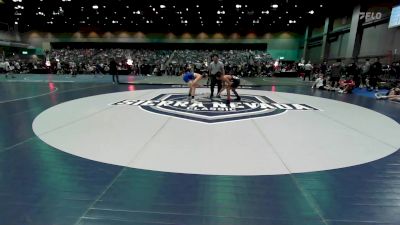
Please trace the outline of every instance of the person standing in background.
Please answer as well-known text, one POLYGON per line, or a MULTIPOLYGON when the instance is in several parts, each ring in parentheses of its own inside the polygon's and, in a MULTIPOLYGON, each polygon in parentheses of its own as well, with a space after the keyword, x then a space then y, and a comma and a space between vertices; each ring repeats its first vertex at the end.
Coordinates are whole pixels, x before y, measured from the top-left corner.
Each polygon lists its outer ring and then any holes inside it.
POLYGON ((376 90, 374 91, 378 91, 378 87, 377 85, 379 76, 382 74, 382 65, 379 58, 377 58, 375 62, 371 65, 369 77, 369 82, 370 88, 369 86, 369 91, 376 90))
POLYGON ((357 61, 355 60, 347 66, 347 76, 353 76, 353 79, 352 79, 355 83, 355 87, 359 87, 360 85, 360 79, 359 72, 357 64, 357 61))
POLYGON ((111 59, 110 63, 109 64, 109 69, 111 76, 112 74, 113 84, 117 84, 115 83, 116 81, 118 85, 120 83, 119 80, 118 73, 117 64, 115 60, 116 59, 111 59))
POLYGON ((325 77, 327 75, 328 65, 327 67, 327 63, 325 60, 320 66, 320 73, 322 73, 325 77))
POLYGON ((166 66, 165 62, 161 62, 160 68, 161 76, 164 76, 166 72, 166 66))
POLYGON ((336 88, 338 85, 338 83, 342 74, 343 70, 343 66, 341 60, 342 59, 337 59, 337 62, 332 65, 331 70, 331 76, 329 80, 330 81, 330 85, 332 88, 336 88))
POLYGON ((308 63, 304 65, 305 73, 303 79, 304 82, 305 80, 305 78, 308 77, 308 81, 312 80, 311 79, 311 74, 313 70, 313 65, 312 67, 311 61, 308 61, 308 63))
POLYGON ((400 79, 400 61, 398 61, 395 65, 395 69, 396 73, 395 71, 395 77, 396 79, 400 79))
POLYGON ((5 62, 4 60, 3 66, 6 73, 5 76, 5 78, 8 78, 8 74, 10 73, 11 69, 10 63, 6 60, 5 62))
POLYGON ((366 59, 366 60, 362 67, 361 79, 361 83, 360 87, 363 88, 363 87, 367 87, 367 83, 366 80, 370 71, 370 64, 369 59, 366 59))

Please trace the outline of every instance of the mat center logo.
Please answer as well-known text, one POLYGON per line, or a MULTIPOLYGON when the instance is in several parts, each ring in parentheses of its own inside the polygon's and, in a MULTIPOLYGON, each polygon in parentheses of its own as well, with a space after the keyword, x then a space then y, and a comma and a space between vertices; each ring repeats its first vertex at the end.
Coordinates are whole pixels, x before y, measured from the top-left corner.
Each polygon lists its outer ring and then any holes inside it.
POLYGON ((204 97, 200 97, 195 100, 190 101, 187 95, 179 94, 161 94, 150 100, 124 100, 111 104, 117 106, 130 106, 139 107, 146 111, 159 114, 206 123, 213 123, 233 121, 276 115, 281 114, 287 111, 314 111, 319 109, 306 104, 296 103, 278 103, 265 96, 251 95, 245 95, 241 96, 241 101, 234 101, 227 105, 223 99, 210 99, 205 96, 204 97))

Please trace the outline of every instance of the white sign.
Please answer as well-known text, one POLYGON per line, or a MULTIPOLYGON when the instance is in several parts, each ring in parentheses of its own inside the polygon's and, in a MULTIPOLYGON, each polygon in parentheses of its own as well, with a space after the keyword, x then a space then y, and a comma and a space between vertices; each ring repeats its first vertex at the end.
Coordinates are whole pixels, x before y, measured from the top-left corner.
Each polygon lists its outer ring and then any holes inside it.
POLYGON ((360 20, 366 19, 365 20, 365 22, 370 22, 375 20, 379 20, 382 19, 382 13, 380 12, 361 12, 360 15, 360 20))

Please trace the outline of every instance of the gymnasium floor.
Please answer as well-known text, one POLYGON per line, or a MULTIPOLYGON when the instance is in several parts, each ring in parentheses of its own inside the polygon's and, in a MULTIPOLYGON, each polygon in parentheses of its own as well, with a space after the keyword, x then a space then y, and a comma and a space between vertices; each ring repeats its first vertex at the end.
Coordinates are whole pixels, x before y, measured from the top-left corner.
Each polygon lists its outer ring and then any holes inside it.
POLYGON ((123 81, 130 84, 112 85, 108 76, 103 77, 81 76, 19 75, 14 79, 0 78, 0 225, 56 225, 89 224, 104 225, 121 224, 144 225, 163 224, 188 225, 400 225, 400 137, 400 104, 376 100, 364 93, 347 95, 310 89, 309 83, 293 78, 260 78, 243 80, 244 88, 237 91, 243 95, 243 109, 236 105, 237 111, 211 111, 205 108, 214 102, 207 102, 208 89, 199 89, 197 102, 205 103, 200 111, 178 108, 187 92, 178 78, 122 77, 123 81), (168 101, 176 107, 150 105, 161 101, 168 101), (255 102, 272 108, 261 109, 253 107, 255 102))

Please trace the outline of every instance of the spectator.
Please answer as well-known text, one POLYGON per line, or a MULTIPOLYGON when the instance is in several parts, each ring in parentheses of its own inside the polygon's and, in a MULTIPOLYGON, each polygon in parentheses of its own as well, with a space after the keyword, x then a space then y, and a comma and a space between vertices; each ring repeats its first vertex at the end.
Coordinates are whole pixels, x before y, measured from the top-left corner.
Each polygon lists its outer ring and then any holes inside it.
POLYGON ((320 90, 326 90, 329 88, 327 87, 326 86, 326 80, 323 74, 320 74, 318 78, 317 78, 312 86, 312 88, 316 88, 320 90))
POLYGON ((118 66, 116 61, 114 60, 116 59, 111 59, 110 62, 109 69, 111 76, 112 74, 113 84, 116 84, 116 81, 118 85, 120 82, 119 83, 118 71, 117 66, 118 66))
POLYGON ((369 86, 368 90, 371 91, 373 90, 378 91, 378 85, 377 87, 378 80, 380 76, 382 73, 382 65, 379 58, 377 58, 375 62, 371 65, 369 77, 369 86))
POLYGON ((353 60, 355 61, 349 64, 348 63, 346 70, 347 76, 352 76, 355 83, 355 87, 359 87, 361 82, 360 79, 358 67, 356 63, 356 60, 353 60))
POLYGON ((308 77, 308 81, 312 80, 311 79, 311 74, 313 70, 314 67, 313 66, 311 63, 311 61, 308 61, 308 63, 304 65, 304 69, 305 73, 303 77, 303 81, 305 81, 305 78, 308 77))
POLYGON ((328 66, 326 61, 324 61, 320 66, 320 71, 325 77, 327 74, 328 66))
POLYGON ((400 61, 398 61, 395 65, 395 79, 400 79, 400 61))
POLYGON ((343 71, 343 67, 342 64, 341 59, 337 59, 337 61, 336 63, 332 65, 331 69, 330 86, 334 88, 338 87, 337 86, 343 71))
POLYGON ((342 79, 339 82, 339 86, 340 90, 337 92, 342 93, 351 93, 355 86, 355 81, 353 80, 353 76, 349 76, 348 78, 342 79))
POLYGON ((3 64, 3 67, 6 73, 5 77, 8 78, 8 74, 9 74, 11 70, 11 66, 9 62, 7 61, 6 60, 3 64))
POLYGON ((370 64, 369 59, 366 59, 366 60, 362 67, 361 79, 361 83, 360 87, 367 87, 367 83, 366 80, 369 75, 370 69, 370 64))

